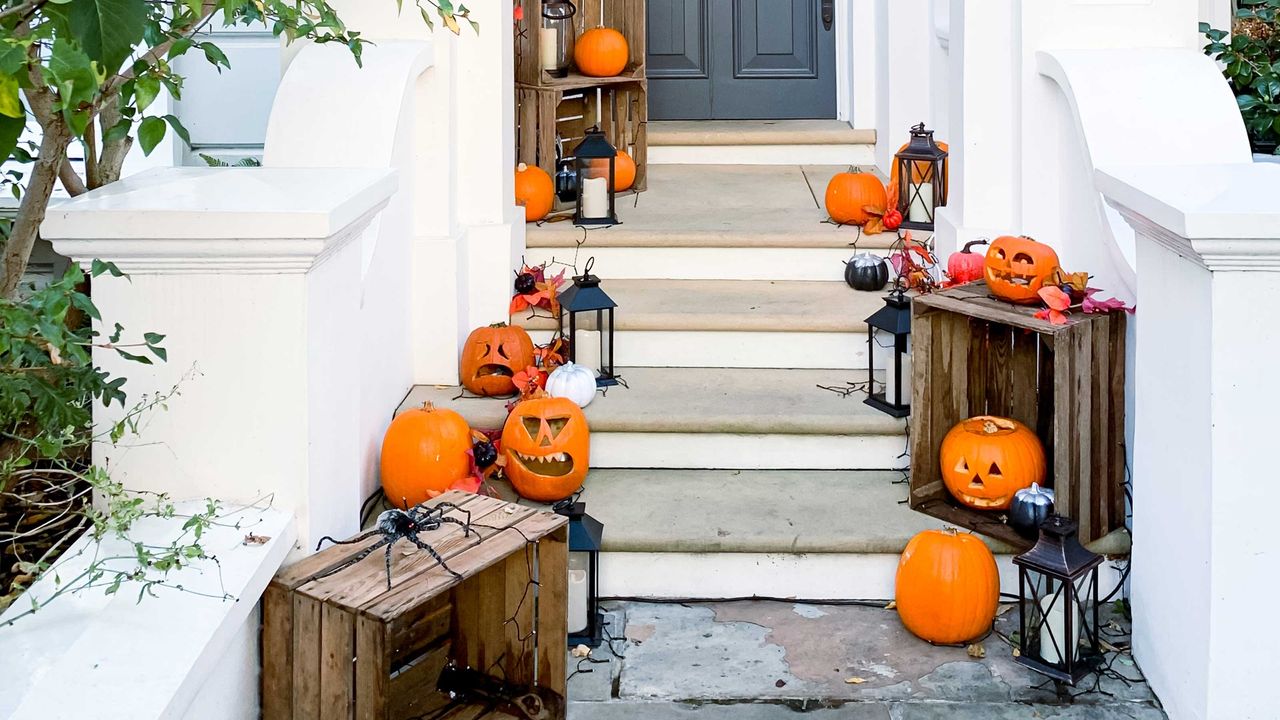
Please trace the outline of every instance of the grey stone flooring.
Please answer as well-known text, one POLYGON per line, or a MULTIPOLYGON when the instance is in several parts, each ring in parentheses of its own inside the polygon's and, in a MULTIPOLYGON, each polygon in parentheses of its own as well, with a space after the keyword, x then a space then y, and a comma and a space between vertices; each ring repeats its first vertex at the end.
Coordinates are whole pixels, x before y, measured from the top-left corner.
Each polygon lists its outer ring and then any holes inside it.
MULTIPOLYGON (((936 647, 914 638, 902 627, 894 611, 878 607, 751 601, 678 604, 625 602, 610 604, 609 628, 617 657, 602 644, 587 661, 570 657, 568 666, 582 670, 569 679, 570 720, 610 720, 633 717, 648 720, 768 720, 783 719, 802 720, 918 720, 947 719, 1161 720, 1166 717, 1129 655, 1112 657, 1113 674, 1098 680, 1096 691, 1088 680, 1069 704, 1059 701, 1051 684, 1015 663, 1009 646, 993 633, 982 644, 986 657, 974 658, 964 648, 936 647)), ((1007 635, 1016 629, 1016 613, 1010 610, 999 617, 996 629, 1007 635)), ((1118 619, 1109 641, 1121 647, 1128 640, 1118 619)))

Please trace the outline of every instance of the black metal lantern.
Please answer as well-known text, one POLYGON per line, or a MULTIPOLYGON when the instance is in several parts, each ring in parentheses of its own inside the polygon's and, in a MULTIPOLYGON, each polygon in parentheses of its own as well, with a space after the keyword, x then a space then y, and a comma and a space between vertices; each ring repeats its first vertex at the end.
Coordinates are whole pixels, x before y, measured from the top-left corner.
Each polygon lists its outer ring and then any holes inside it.
POLYGON ((596 387, 606 387, 618 384, 614 356, 614 311, 618 304, 600 287, 600 279, 590 273, 595 260, 592 256, 586 263, 583 275, 573 277, 573 284, 560 294, 561 328, 564 329, 563 314, 568 312, 568 360, 593 369, 597 372, 596 387), (591 336, 594 331, 598 336, 598 342, 591 336))
POLYGON ((615 165, 617 152, 597 127, 592 127, 586 131, 584 138, 574 150, 574 160, 577 177, 577 186, 574 225, 603 226, 618 224, 615 211, 615 165))
POLYGON ((1019 569, 1019 651, 1018 662, 1059 682, 1073 685, 1099 666, 1103 656, 1099 636, 1099 591, 1098 568, 1104 559, 1080 544, 1077 535, 1078 524, 1072 519, 1054 514, 1040 526, 1039 540, 1032 549, 1012 559, 1019 569))
POLYGON ((585 512, 586 503, 565 501, 555 506, 555 512, 569 518, 568 533, 569 556, 568 563, 568 647, 574 647, 582 643, 593 648, 601 643, 603 622, 599 608, 598 578, 599 558, 603 532, 603 524, 585 512))
POLYGON ((543 0, 538 42, 540 54, 539 65, 542 70, 557 78, 567 77, 574 52, 575 33, 573 19, 577 11, 576 7, 567 0, 543 0))
POLYGON ((948 154, 934 143, 933 132, 920 123, 911 129, 911 138, 907 146, 895 155, 898 173, 897 208, 902 214, 901 228, 930 231, 934 229, 937 208, 945 205, 947 197, 947 180, 946 165, 948 154))
POLYGON ((905 417, 910 414, 911 389, 910 343, 911 321, 911 302, 900 287, 885 297, 885 306, 866 319, 868 330, 868 375, 866 404, 898 418, 905 417), (885 374, 883 391, 875 392, 877 368, 882 368, 885 374))

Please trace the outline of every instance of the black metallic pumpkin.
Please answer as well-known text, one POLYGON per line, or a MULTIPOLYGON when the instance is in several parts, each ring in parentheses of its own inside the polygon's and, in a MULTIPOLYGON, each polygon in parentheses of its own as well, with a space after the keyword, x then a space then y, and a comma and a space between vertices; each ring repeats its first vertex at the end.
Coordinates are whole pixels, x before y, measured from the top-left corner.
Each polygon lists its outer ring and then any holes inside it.
POLYGON ((1040 487, 1038 483, 1033 483, 1031 487, 1022 489, 1016 492, 1008 511, 1008 524, 1022 536, 1030 538, 1038 537, 1040 525, 1053 513, 1054 501, 1054 490, 1040 487))
POLYGON ((847 284, 853 289, 863 291, 878 291, 883 289, 889 281, 889 267, 883 258, 869 253, 858 253, 846 263, 844 277, 847 284))

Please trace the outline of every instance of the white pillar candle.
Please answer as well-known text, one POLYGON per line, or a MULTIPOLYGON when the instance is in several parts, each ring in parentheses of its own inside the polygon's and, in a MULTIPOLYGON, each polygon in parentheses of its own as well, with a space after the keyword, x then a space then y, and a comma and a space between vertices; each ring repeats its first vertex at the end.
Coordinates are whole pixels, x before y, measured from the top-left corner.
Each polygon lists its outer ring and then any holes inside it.
POLYGON ((546 70, 555 70, 558 63, 558 48, 559 34, 557 28, 539 28, 540 55, 541 69, 546 70))
POLYGON ((582 199, 582 215, 586 218, 605 218, 609 216, 608 179, 603 177, 590 177, 583 180, 582 199))
POLYGON ((575 552, 569 554, 568 571, 568 633, 573 634, 584 632, 587 628, 588 622, 588 579, 589 561, 586 553, 575 552))
POLYGON ((1040 603, 1043 622, 1040 627, 1040 656, 1046 663, 1057 664, 1063 662, 1062 650, 1074 655, 1079 636, 1078 622, 1073 625, 1071 638, 1066 638, 1065 621, 1064 598, 1061 593, 1057 595, 1051 594, 1040 599, 1040 603), (1057 640, 1056 647, 1053 639, 1057 640))
POLYGON ((575 334, 573 346, 575 358, 575 364, 588 368, 598 377, 600 373, 601 359, 601 341, 600 332, 596 330, 588 330, 578 329, 575 334))
POLYGON ((918 194, 912 193, 908 214, 908 221, 927 223, 932 222, 933 200, 933 184, 927 182, 919 184, 918 194))
POLYGON ((890 403, 899 404, 909 404, 911 397, 911 343, 910 336, 907 337, 906 352, 902 357, 902 393, 900 399, 895 395, 898 385, 895 373, 895 358, 896 352, 893 335, 884 331, 877 331, 875 350, 877 356, 873 360, 876 368, 883 370, 885 379, 885 400, 890 403))

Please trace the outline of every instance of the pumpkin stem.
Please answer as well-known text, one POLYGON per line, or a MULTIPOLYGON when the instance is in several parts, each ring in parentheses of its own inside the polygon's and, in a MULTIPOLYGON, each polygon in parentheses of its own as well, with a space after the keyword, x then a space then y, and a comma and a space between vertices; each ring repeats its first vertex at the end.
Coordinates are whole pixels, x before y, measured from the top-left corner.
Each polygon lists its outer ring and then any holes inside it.
POLYGON ((434 405, 431 401, 424 401, 421 409, 430 412, 435 410, 434 405))
POLYGON ((516 168, 518 172, 524 172, 528 169, 528 165, 522 162, 518 164, 516 168))
POLYGON ((962 253, 967 254, 973 254, 970 248, 975 245, 985 245, 989 244, 989 240, 984 238, 966 243, 961 251, 962 253))
POLYGON ((487 326, 490 328, 500 328, 507 327, 507 322, 497 322, 487 326))

